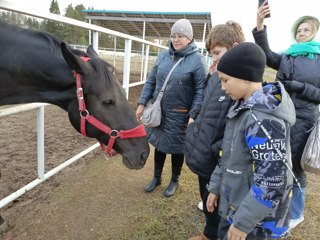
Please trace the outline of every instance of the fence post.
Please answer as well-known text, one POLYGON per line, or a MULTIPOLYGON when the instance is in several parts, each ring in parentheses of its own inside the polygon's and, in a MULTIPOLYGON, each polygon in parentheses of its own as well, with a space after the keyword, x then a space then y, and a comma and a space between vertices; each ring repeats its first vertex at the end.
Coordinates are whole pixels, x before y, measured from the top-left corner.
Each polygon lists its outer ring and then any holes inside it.
POLYGON ((129 98, 129 91, 130 73, 131 56, 131 52, 132 40, 130 39, 125 39, 125 51, 124 62, 123 79, 123 86, 125 90, 127 99, 129 98))
POLYGON ((93 31, 93 40, 92 38, 93 44, 93 48, 98 54, 99 39, 99 33, 97 31, 93 31))
POLYGON ((40 179, 44 179, 45 166, 44 139, 44 106, 42 106, 37 109, 37 150, 38 172, 38 176, 40 179))
POLYGON ((150 45, 146 45, 145 59, 144 64, 143 78, 142 81, 146 81, 147 76, 148 68, 149 57, 150 45))

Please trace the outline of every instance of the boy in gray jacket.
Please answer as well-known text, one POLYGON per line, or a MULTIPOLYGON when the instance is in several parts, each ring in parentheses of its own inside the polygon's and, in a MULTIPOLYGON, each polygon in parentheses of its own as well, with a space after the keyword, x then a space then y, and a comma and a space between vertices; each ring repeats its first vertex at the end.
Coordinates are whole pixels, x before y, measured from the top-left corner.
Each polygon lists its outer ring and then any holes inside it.
POLYGON ((219 197, 219 212, 221 219, 219 226, 219 240, 236 239, 246 240, 275 239, 280 238, 287 234, 288 230, 290 194, 292 189, 291 154, 289 140, 290 128, 295 122, 295 112, 293 104, 282 84, 278 82, 262 84, 262 79, 266 62, 266 58, 262 49, 255 43, 242 43, 228 51, 220 60, 217 67, 222 88, 235 102, 228 113, 222 148, 222 158, 220 164, 213 172, 208 189, 210 193, 206 204, 208 211, 216 211, 217 202, 219 197))

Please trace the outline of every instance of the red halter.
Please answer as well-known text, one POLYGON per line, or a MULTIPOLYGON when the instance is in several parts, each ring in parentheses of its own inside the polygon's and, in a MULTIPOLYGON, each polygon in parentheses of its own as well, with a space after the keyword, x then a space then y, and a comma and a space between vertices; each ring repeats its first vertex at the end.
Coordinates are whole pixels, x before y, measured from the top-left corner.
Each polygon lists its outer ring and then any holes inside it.
MULTIPOLYGON (((109 135, 109 141, 106 149, 103 143, 99 142, 102 150, 106 152, 107 155, 111 157, 115 155, 115 151, 112 149, 116 139, 118 138, 122 139, 133 138, 146 137, 146 132, 144 126, 141 124, 134 128, 129 130, 116 130, 112 129, 101 122, 89 113, 86 107, 83 92, 81 85, 81 75, 73 71, 74 75, 76 79, 77 91, 77 95, 81 120, 80 125, 80 131, 82 135, 86 136, 86 121, 101 131, 109 135)), ((82 60, 86 62, 91 59, 86 57, 81 57, 82 60)))

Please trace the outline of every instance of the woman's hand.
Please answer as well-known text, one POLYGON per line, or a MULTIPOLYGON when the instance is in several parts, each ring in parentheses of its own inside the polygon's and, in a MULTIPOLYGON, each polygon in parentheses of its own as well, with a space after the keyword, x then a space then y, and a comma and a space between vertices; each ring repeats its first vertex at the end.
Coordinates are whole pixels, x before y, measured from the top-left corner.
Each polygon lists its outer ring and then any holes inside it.
POLYGON ((229 229, 228 231, 227 238, 229 240, 235 240, 233 239, 240 240, 245 240, 247 236, 247 234, 246 233, 242 231, 237 228, 235 228, 233 224, 232 224, 229 229))
POLYGON ((208 212, 212 212, 216 210, 218 203, 218 196, 212 193, 209 193, 207 200, 206 206, 208 211, 208 212))
POLYGON ((139 106, 138 104, 138 107, 136 111, 136 118, 138 122, 140 121, 145 108, 145 106, 140 104, 139 106))
POLYGON ((288 93, 296 92, 298 93, 302 93, 305 88, 305 83, 293 80, 284 80, 286 81, 282 81, 282 85, 283 84, 285 88, 288 93))
POLYGON ((265 0, 263 4, 258 8, 257 15, 257 21, 256 25, 257 31, 260 31, 264 29, 264 20, 266 15, 270 14, 270 7, 268 3, 267 5, 268 1, 269 0, 265 0))
POLYGON ((217 66, 218 60, 212 60, 212 62, 209 68, 209 72, 211 76, 217 69, 217 66))

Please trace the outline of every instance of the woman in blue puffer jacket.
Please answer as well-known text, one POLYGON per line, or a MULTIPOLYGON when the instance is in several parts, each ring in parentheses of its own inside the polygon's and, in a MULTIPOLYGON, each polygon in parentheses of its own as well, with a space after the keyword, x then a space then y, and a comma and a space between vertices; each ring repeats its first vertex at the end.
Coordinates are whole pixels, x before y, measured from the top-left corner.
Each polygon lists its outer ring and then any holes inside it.
POLYGON ((152 191, 161 184, 161 176, 163 167, 165 162, 166 154, 171 154, 172 168, 172 175, 170 183, 164 192, 164 196, 169 197, 173 196, 178 186, 178 182, 184 160, 184 150, 185 136, 188 123, 197 116, 201 107, 208 68, 204 58, 198 51, 193 38, 193 30, 190 22, 186 19, 179 19, 173 26, 171 30, 171 41, 169 49, 161 52, 150 72, 141 94, 138 104, 136 116, 139 121, 147 103, 150 99, 155 100, 169 72, 176 62, 181 58, 183 59, 172 73, 166 87, 161 103, 162 113, 162 117, 160 126, 153 128, 147 128, 147 140, 155 147, 154 160, 154 175, 151 181, 146 186, 144 190, 146 192, 152 191))
POLYGON ((271 51, 268 44, 266 27, 263 23, 264 17, 271 12, 269 6, 265 3, 258 9, 257 22, 257 26, 253 31, 253 35, 256 43, 263 48, 267 58, 267 65, 277 71, 276 80, 282 82, 290 96, 294 104, 296 112, 296 122, 291 129, 291 144, 293 171, 298 180, 301 185, 301 190, 296 183, 293 188, 293 193, 290 209, 291 215, 290 228, 293 228, 304 220, 305 195, 306 185, 306 175, 300 164, 302 153, 311 130, 319 116, 320 92, 320 44, 313 40, 319 28, 319 20, 311 16, 303 16, 296 21, 292 29, 293 37, 297 43, 292 45, 284 53, 280 54, 271 51))

